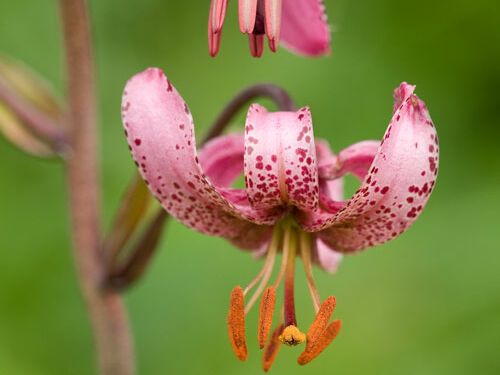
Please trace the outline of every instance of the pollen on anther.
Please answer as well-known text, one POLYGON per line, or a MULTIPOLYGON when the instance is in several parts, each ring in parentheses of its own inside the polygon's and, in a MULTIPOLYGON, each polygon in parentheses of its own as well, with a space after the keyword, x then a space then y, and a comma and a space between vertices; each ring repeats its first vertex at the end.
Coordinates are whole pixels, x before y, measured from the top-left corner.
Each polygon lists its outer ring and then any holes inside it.
POLYGON ((336 300, 334 296, 329 296, 323 303, 320 308, 316 317, 311 325, 307 334, 307 340, 306 347, 305 351, 309 352, 320 337, 327 327, 336 305, 336 300))
POLYGON ((278 353, 281 343, 279 338, 283 331, 285 325, 281 324, 275 328, 272 334, 267 347, 264 352, 262 360, 262 366, 264 371, 267 372, 269 371, 278 353))
POLYGON ((310 362, 315 358, 325 349, 326 349, 339 333, 343 323, 339 320, 335 320, 330 324, 317 341, 310 351, 304 350, 301 354, 298 359, 298 365, 304 365, 310 362))
POLYGON ((248 355, 245 337, 244 305, 244 296, 242 287, 238 286, 233 289, 231 296, 229 313, 228 314, 227 321, 229 338, 234 352, 237 358, 241 361, 246 360, 248 355))
POLYGON ((272 322, 273 315, 276 298, 276 292, 274 287, 270 286, 265 291, 262 296, 260 309, 258 329, 258 340, 260 349, 264 348, 266 342, 269 335, 270 330, 272 322))

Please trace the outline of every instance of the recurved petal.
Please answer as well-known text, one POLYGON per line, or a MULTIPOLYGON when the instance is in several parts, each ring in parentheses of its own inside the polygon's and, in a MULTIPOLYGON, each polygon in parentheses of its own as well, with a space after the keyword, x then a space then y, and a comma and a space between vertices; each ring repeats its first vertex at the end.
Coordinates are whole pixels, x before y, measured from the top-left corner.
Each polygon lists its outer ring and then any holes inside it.
POLYGON ((344 175, 347 173, 351 173, 360 179, 364 179, 371 165, 380 145, 380 141, 363 141, 352 145, 341 151, 334 160, 330 160, 330 162, 322 163, 319 167, 319 177, 325 179, 335 179, 344 175))
POLYGON ((196 151, 193 121, 189 108, 161 70, 152 68, 138 74, 128 82, 123 95, 122 114, 125 131, 132 154, 142 176, 152 192, 170 214, 189 227, 204 233, 232 238, 238 236, 247 229, 249 224, 245 217, 210 183, 200 167, 196 151))
POLYGON ((330 53, 330 29, 328 24, 324 5, 322 0, 287 0, 283 5, 282 10, 281 33, 281 43, 290 50, 298 54, 309 56, 318 56, 330 53))
MULTIPOLYGON (((314 211, 306 212, 296 212, 295 218, 300 226, 306 231, 314 231, 333 218, 338 211, 345 206, 343 188, 343 178, 338 178, 330 180, 319 178, 319 201, 320 203, 314 211)), ((336 165, 337 158, 331 150, 327 142, 323 140, 316 140, 316 151, 318 159, 318 165, 320 169, 324 166, 336 165)))
POLYGON ((244 145, 244 136, 241 132, 217 137, 205 144, 199 151, 199 160, 203 170, 212 184, 219 187, 230 187, 235 180, 243 173, 244 145))
POLYGON ((331 274, 337 273, 336 272, 343 256, 342 253, 338 252, 331 248, 320 239, 316 239, 316 248, 313 254, 313 262, 318 265, 324 270, 331 274))
POLYGON ((316 155, 310 108, 303 108, 296 112, 278 112, 270 113, 262 106, 255 104, 250 107, 247 117, 245 129, 245 154, 244 158, 245 180, 249 200, 251 205, 257 209, 268 209, 288 203, 297 207, 302 210, 314 210, 318 204, 318 184, 316 155))
POLYGON ((326 243, 341 252, 353 252, 383 243, 401 234, 408 229, 421 213, 429 198, 436 180, 439 154, 437 133, 426 106, 413 92, 414 87, 403 82, 395 92, 395 100, 399 104, 390 123, 367 175, 358 191, 325 227, 330 226, 317 235, 326 243))
MULTIPOLYGON (((231 185, 239 175, 243 174, 244 148, 244 135, 239 133, 220 136, 215 138, 206 144, 199 152, 199 159, 201 167, 209 181, 218 188, 221 195, 228 201, 246 218, 255 223, 266 225, 271 225, 277 222, 287 213, 287 209, 282 207, 277 207, 269 209, 255 209, 249 203, 245 189, 232 189, 231 185)), ((238 246, 240 247, 253 249, 257 247, 249 244, 254 243, 261 244, 261 236, 256 234, 265 232, 262 230, 249 230, 241 237, 239 242, 247 244, 238 246), (247 238, 249 233, 253 233, 254 238, 247 238)))

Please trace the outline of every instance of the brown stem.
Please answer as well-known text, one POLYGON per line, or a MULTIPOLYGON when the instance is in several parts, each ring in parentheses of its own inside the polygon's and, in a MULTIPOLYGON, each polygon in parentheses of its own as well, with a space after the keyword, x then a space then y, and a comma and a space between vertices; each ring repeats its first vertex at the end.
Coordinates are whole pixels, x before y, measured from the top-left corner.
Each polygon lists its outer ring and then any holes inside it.
POLYGON ((68 121, 72 131, 70 142, 72 152, 67 161, 69 196, 72 218, 72 226, 76 263, 78 268, 81 286, 89 311, 97 349, 100 375, 134 375, 134 356, 125 308, 118 293, 101 287, 105 270, 101 249, 100 226, 98 165, 96 131, 96 105, 94 95, 94 81, 90 35, 87 14, 87 4, 85 0, 60 0, 67 68, 67 90, 69 110, 68 121))
POLYGON ((0 98, 9 108, 15 112, 32 133, 39 137, 48 141, 55 151, 63 153, 67 151, 67 146, 68 138, 66 133, 62 127, 53 119, 43 113, 11 90, 9 88, 5 81, 0 76, 0 98))
MULTIPOLYGON (((161 207, 158 212, 133 252, 125 262, 121 265, 115 265, 109 272, 108 281, 109 287, 123 289, 132 285, 142 274, 147 266, 155 251, 158 246, 148 247, 143 244, 152 245, 146 238, 150 232, 154 233, 156 244, 159 240, 165 223, 169 216, 161 207)), ((228 125, 234 116, 250 101, 262 97, 272 100, 281 111, 294 111, 297 107, 287 92, 279 86, 272 84, 257 84, 244 89, 229 102, 214 122, 206 135, 200 143, 200 147, 213 138, 220 135, 228 125)))

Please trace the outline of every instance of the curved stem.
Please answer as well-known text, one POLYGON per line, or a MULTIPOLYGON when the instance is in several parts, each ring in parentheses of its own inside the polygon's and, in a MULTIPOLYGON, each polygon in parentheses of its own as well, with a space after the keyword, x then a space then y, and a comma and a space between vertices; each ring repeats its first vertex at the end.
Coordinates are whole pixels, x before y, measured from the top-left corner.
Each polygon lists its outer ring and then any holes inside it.
MULTIPOLYGON (((262 97, 272 100, 281 111, 294 111, 297 107, 288 93, 282 88, 273 84, 256 84, 243 90, 232 99, 226 106, 214 122, 206 135, 200 143, 200 147, 210 140, 222 133, 235 115, 250 101, 262 97)), ((108 273, 108 282, 110 287, 123 289, 132 285, 137 280, 144 270, 148 262, 152 257, 156 247, 150 248, 136 246, 136 249, 125 262, 123 265, 115 265, 108 273), (135 263, 140 264, 141 273, 137 273, 138 268, 135 263)), ((153 230, 152 226, 156 227, 154 230, 155 236, 161 236, 162 229, 158 229, 158 223, 164 224, 169 216, 163 208, 159 208, 158 212, 145 232, 146 234, 153 230)), ((144 235, 140 241, 143 242, 145 238, 144 235)))
POLYGON ((97 349, 100 375, 133 375, 135 370, 133 351, 125 308, 118 293, 102 288, 102 279, 105 274, 104 259, 101 248, 97 143, 96 105, 94 95, 94 79, 89 28, 87 13, 87 4, 85 0, 60 0, 60 4, 66 57, 68 103, 69 107, 68 120, 72 132, 70 142, 72 151, 67 160, 69 196, 72 218, 72 227, 75 255, 81 286, 89 311, 97 349))
POLYGON ((235 115, 240 111, 242 107, 250 101, 262 97, 266 97, 273 101, 281 111, 295 111, 297 108, 294 102, 288 93, 282 87, 272 84, 255 84, 257 85, 250 86, 242 91, 229 102, 212 125, 201 144, 202 145, 211 139, 221 134, 235 115))

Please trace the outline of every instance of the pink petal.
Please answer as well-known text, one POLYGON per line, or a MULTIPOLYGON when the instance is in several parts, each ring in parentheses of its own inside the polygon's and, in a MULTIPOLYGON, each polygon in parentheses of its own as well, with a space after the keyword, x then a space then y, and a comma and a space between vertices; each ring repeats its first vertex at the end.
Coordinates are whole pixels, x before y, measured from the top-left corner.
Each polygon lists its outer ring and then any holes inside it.
POLYGON ((239 0, 239 23, 240 29, 242 33, 248 33, 248 34, 252 33, 254 29, 256 16, 257 12, 257 6, 258 0, 239 0))
POLYGON ((253 225, 248 227, 248 229, 242 232, 239 236, 231 238, 230 241, 231 243, 239 248, 244 250, 248 250, 252 251, 254 255, 260 254, 260 250, 267 254, 268 246, 272 232, 272 227, 266 226, 253 225))
POLYGON ((225 135, 215 138, 207 143, 199 152, 199 160, 202 168, 211 183, 218 187, 230 187, 235 180, 243 173, 244 147, 244 135, 241 133, 234 133, 236 134, 225 135))
MULTIPOLYGON (((332 219, 334 216, 345 204, 342 200, 344 195, 343 190, 343 178, 337 178, 330 180, 319 178, 319 198, 320 204, 314 211, 306 212, 296 212, 295 218, 300 226, 307 231, 311 231, 332 219)), ((319 167, 332 164, 336 165, 337 158, 331 150, 327 142, 323 140, 316 140, 316 151, 319 167)))
POLYGON ((320 239, 316 239, 316 248, 313 254, 313 259, 314 263, 319 265, 325 271, 332 274, 336 272, 341 261, 343 257, 342 253, 336 251, 332 249, 320 239))
POLYGON ((329 179, 335 179, 349 173, 353 174, 362 180, 366 176, 380 145, 380 141, 363 141, 352 145, 340 152, 336 157, 326 160, 319 165, 319 174, 320 178, 329 179))
POLYGON ((318 204, 318 184, 316 156, 314 138, 310 111, 307 107, 295 112, 281 112, 269 113, 264 107, 253 103, 248 112, 245 129, 245 179, 249 200, 254 208, 267 209, 288 203, 306 211, 315 209, 318 204))
POLYGON ((330 53, 330 29, 327 22, 327 18, 322 0, 287 0, 284 4, 282 10, 281 35, 281 41, 283 45, 295 53, 308 56, 316 56, 330 53))
POLYGON ((124 127, 132 154, 141 174, 152 192, 170 214, 187 226, 203 233, 231 238, 239 236, 254 224, 247 222, 248 218, 233 205, 208 181, 199 164, 196 152, 194 128, 191 114, 186 104, 161 70, 151 68, 135 76, 128 82, 123 95, 122 112, 124 127))
MULTIPOLYGON (((288 210, 283 207, 278 207, 262 210, 254 209, 249 203, 245 189, 232 189, 231 185, 239 175, 243 174, 244 150, 244 135, 239 133, 235 134, 225 135, 215 138, 206 144, 199 152, 199 159, 201 167, 209 181, 218 188, 219 193, 228 201, 246 218, 256 223, 266 225, 271 225, 282 219, 288 210)), ((244 247, 248 248, 248 246, 239 246, 244 247)))
POLYGON ((354 252, 386 242, 406 231, 421 213, 434 187, 437 174, 438 160, 438 142, 436 130, 431 120, 426 105, 413 92, 414 87, 403 82, 395 92, 395 98, 399 105, 396 110, 369 171, 359 190, 333 218, 323 223, 324 230, 317 235, 330 246, 342 252, 354 252))

